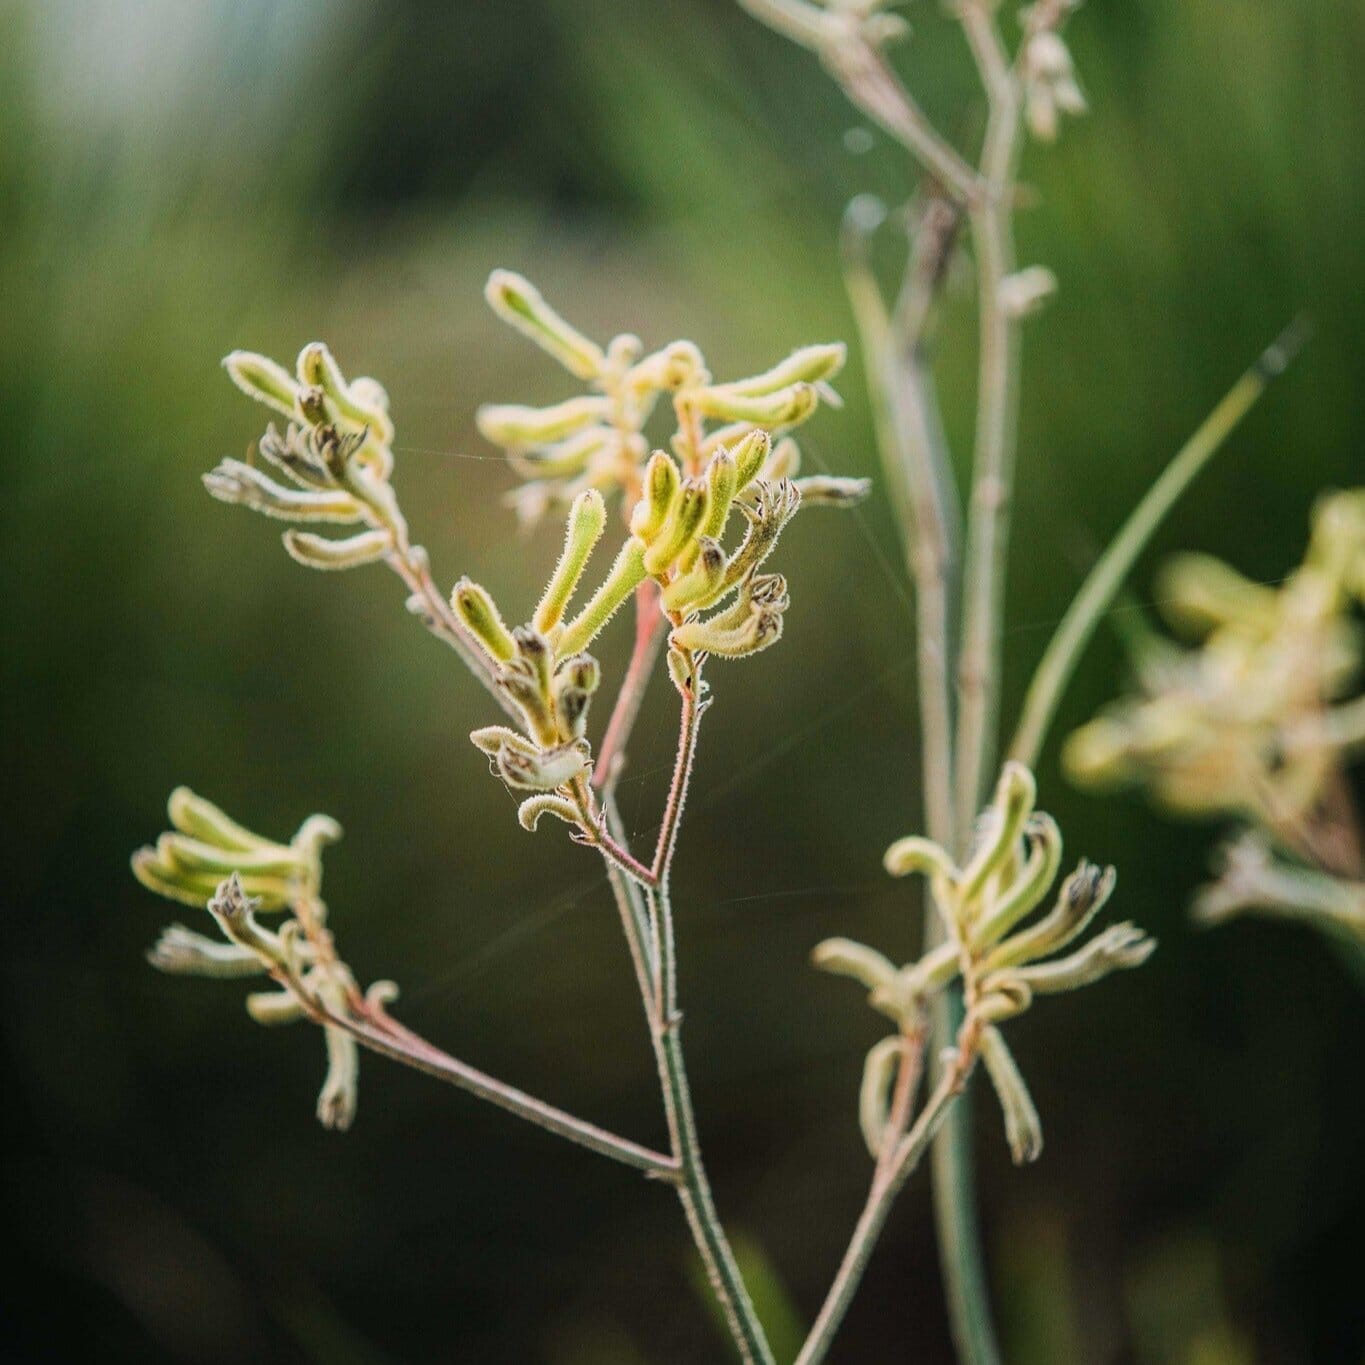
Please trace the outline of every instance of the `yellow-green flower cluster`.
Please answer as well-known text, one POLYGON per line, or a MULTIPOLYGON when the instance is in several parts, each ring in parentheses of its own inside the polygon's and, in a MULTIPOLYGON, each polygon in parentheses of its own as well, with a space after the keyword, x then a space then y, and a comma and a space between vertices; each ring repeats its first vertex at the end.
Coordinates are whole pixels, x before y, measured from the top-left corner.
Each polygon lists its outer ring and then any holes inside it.
MULTIPOLYGON (((482 434, 504 450, 523 483, 511 497, 523 523, 535 523, 549 508, 568 506, 582 491, 621 492, 628 512, 647 491, 649 446, 644 430, 662 399, 670 399, 676 426, 670 446, 687 476, 699 476, 713 454, 739 443, 758 429, 774 435, 795 428, 814 414, 821 399, 835 397, 827 384, 843 366, 846 351, 842 343, 806 346, 762 374, 729 383, 714 383, 699 348, 690 341, 676 341, 648 354, 638 336, 623 333, 601 347, 564 320, 529 281, 511 271, 497 270, 488 281, 486 297, 497 314, 555 358, 574 377, 588 383, 590 391, 544 408, 504 404, 483 406, 476 417, 482 434)), ((807 500, 852 501, 865 493, 864 481, 818 478, 806 481, 807 500)), ((788 438, 773 452, 785 477, 794 476, 801 457, 795 442, 788 438)))
MULTIPOLYGON (((915 962, 898 968, 879 951, 847 939, 831 939, 817 946, 812 959, 823 969, 853 978, 867 988, 872 1007, 895 1021, 904 1034, 917 1027, 930 999, 958 977, 962 979, 967 1016, 958 1046, 978 1049, 1001 1102, 1009 1143, 1016 1162, 1033 1160, 1042 1148, 1041 1126, 1032 1099, 997 1026, 1027 1009, 1036 995, 1060 993, 1088 985, 1115 970, 1142 964, 1156 943, 1132 924, 1113 925, 1064 957, 1054 957, 1083 933, 1112 894, 1116 874, 1083 861, 1063 882, 1050 910, 1029 922, 1049 894, 1061 866, 1062 838, 1053 818, 1035 810, 1035 780, 1026 767, 1006 764, 991 804, 980 816, 971 856, 962 867, 937 843, 917 835, 899 840, 886 851, 885 866, 892 875, 923 874, 945 931, 945 941, 915 962)), ((902 1039, 897 1035, 872 1048, 865 1065, 859 1117, 871 1152, 879 1154, 902 1039)))
MULTIPOLYGON (((133 872, 148 889, 183 904, 210 911, 224 938, 214 939, 176 923, 167 927, 148 955, 149 963, 166 973, 224 979, 269 976, 282 988, 255 992, 246 998, 247 1012, 261 1025, 279 1025, 309 1017, 311 1009, 343 1018, 358 991, 349 969, 336 957, 325 925, 326 907, 320 897, 322 848, 340 837, 340 827, 327 816, 311 815, 287 844, 271 840, 243 827, 210 802, 183 787, 173 791, 167 807, 173 829, 132 856, 133 872), (290 912, 276 931, 268 928, 256 918, 256 912, 290 912)), ((321 1123, 330 1128, 349 1128, 356 1110, 358 1065, 355 1042, 344 1029, 329 1024, 324 1027, 328 1067, 316 1110, 321 1123)), ((380 984, 385 999, 395 994, 388 982, 380 984)))
POLYGON ((203 479, 210 494, 222 501, 246 506, 272 517, 303 524, 324 523, 368 528, 341 539, 292 528, 284 533, 284 545, 293 558, 312 568, 332 570, 355 567, 408 551, 407 530, 391 488, 393 427, 387 394, 378 381, 363 377, 347 382, 325 344, 314 342, 300 351, 294 375, 263 355, 237 350, 223 361, 231 379, 244 393, 283 416, 287 424, 282 434, 273 423, 256 446, 261 456, 284 481, 252 463, 226 458, 203 479))
POLYGON ((522 817, 529 828, 546 812, 580 823, 584 813, 573 804, 575 786, 591 771, 590 751, 584 735, 588 706, 601 674, 587 648, 615 613, 647 579, 658 584, 660 606, 670 622, 670 663, 677 686, 685 689, 698 656, 738 658, 763 650, 778 640, 789 599, 784 577, 760 571, 803 499, 795 483, 782 477, 771 483, 759 475, 773 463, 769 436, 751 429, 732 446, 715 449, 697 475, 686 476, 673 456, 657 450, 646 466, 644 491, 632 514, 628 534, 603 582, 574 615, 568 610, 608 520, 604 498, 595 488, 579 492, 570 509, 563 552, 529 623, 510 629, 486 588, 465 578, 456 587, 450 603, 460 622, 485 653, 500 686, 524 720, 524 734, 500 725, 476 731, 472 737, 510 788, 542 794, 524 803, 522 817), (723 543, 729 521, 737 516, 746 524, 743 536, 731 550, 723 543))
POLYGON ((1352 611, 1365 601, 1365 489, 1326 496, 1317 508, 1305 563, 1277 588, 1251 582, 1215 558, 1185 555, 1170 563, 1157 588, 1162 611, 1174 627, 1197 640, 1188 650, 1165 641, 1149 641, 1134 654, 1140 695, 1118 702, 1069 737, 1063 758, 1074 780, 1091 787, 1142 784, 1164 806, 1183 814, 1204 817, 1236 816, 1282 837, 1311 820, 1325 793, 1351 752, 1365 744, 1365 700, 1360 697, 1361 631, 1352 611))

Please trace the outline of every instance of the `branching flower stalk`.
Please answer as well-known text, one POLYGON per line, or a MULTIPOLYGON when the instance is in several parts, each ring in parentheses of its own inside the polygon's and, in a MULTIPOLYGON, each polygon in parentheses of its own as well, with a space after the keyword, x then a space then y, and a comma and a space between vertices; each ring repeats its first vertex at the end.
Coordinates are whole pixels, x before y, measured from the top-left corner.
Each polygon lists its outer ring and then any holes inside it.
MULTIPOLYGON (((482 1073, 392 1017, 393 983, 363 989, 335 947, 321 893, 321 849, 341 832, 332 820, 313 816, 287 844, 260 837, 183 788, 170 799, 171 832, 134 856, 134 871, 151 890, 208 912, 221 939, 172 925, 149 956, 161 970, 212 977, 266 977, 276 988, 248 997, 249 1013, 264 1025, 305 1019, 322 1026, 328 1065, 317 1112, 326 1126, 344 1129, 354 1118, 359 1047, 443 1079, 555 1134, 673 1186, 740 1359, 758 1365, 774 1359, 716 1209, 705 1170, 684 1057, 671 875, 710 692, 709 667, 764 651, 779 641, 790 601, 786 579, 766 567, 785 527, 803 507, 853 505, 867 493, 866 480, 801 476, 796 430, 828 399, 845 357, 842 344, 809 345, 751 377, 717 382, 690 340, 651 350, 630 333, 599 344, 562 317, 525 277, 499 269, 485 290, 491 308, 568 371, 580 390, 545 408, 506 403, 480 408, 477 424, 521 479, 510 500, 524 526, 564 517, 563 547, 538 600, 515 626, 483 583, 462 577, 447 598, 410 533, 394 488, 394 428, 385 391, 372 379, 347 380, 325 345, 305 346, 292 372, 256 353, 236 352, 225 362, 235 384, 277 414, 249 461, 225 460, 204 479, 212 496, 290 522, 283 544, 300 564, 329 572, 385 562, 407 586, 409 609, 477 675, 504 715, 470 734, 496 777, 517 796, 524 829, 559 828, 601 857, 618 911, 655 1058, 669 1140, 666 1153, 640 1145, 482 1073), (678 751, 652 850, 633 850, 614 800, 640 704, 661 657, 679 702, 678 751), (598 742, 588 727, 604 673, 590 649, 628 602, 634 605, 634 648, 598 742)), ((915 586, 926 836, 903 838, 886 853, 887 871, 926 878, 924 945, 917 960, 899 968, 874 949, 839 938, 816 949, 817 965, 859 981, 895 1029, 867 1055, 858 1114, 874 1167, 867 1204, 798 1362, 824 1360, 899 1191, 933 1146, 937 1221, 955 1338, 968 1365, 998 1360, 977 1237, 962 1095, 980 1063, 998 1096, 1016 1162, 1041 1151, 1041 1123, 1000 1029, 1041 995, 1068 991, 1145 960, 1154 944, 1137 928, 1118 924, 1063 955, 1112 893, 1115 873, 1082 863, 1039 916, 1062 865, 1057 825, 1035 809, 1034 759, 1083 645, 1161 517, 1265 385, 1267 358, 1176 460, 1101 561, 1047 653, 1014 752, 987 801, 999 738, 1000 620, 1017 421, 1019 325, 1056 286, 1046 268, 1015 269, 1012 225, 1023 130, 1044 141, 1084 105, 1060 31, 1073 0, 1042 0, 1020 13, 1020 41, 1011 53, 991 0, 960 0, 955 15, 979 69, 989 108, 985 137, 975 165, 933 128, 883 50, 905 27, 882 0, 741 0, 749 9, 818 54, 855 104, 905 148, 925 172, 902 278, 889 300, 868 262, 882 210, 858 199, 844 221, 844 269, 864 348, 882 459, 915 586), (931 356, 940 300, 963 236, 973 243, 978 288, 978 415, 964 545, 962 503, 938 413, 931 356)), ((1354 708, 1337 707, 1304 744, 1354 744, 1365 724, 1354 708)), ((1344 913, 1340 896, 1316 886, 1321 913, 1344 913)))
POLYGON ((435 588, 424 551, 413 545, 393 487, 393 428, 384 391, 373 380, 346 381, 325 345, 306 346, 293 374, 262 356, 237 351, 225 362, 235 384, 288 420, 284 433, 270 426, 257 449, 286 483, 251 462, 226 460, 204 480, 214 497, 296 523, 283 536, 289 554, 308 567, 333 570, 386 561, 410 588, 409 608, 468 662, 513 723, 483 726, 470 735, 497 777, 520 798, 519 823, 534 831, 548 815, 602 857, 618 907, 657 1062, 670 1151, 655 1152, 485 1075, 398 1023, 387 1011, 397 988, 384 981, 363 992, 334 947, 321 894, 320 846, 340 833, 333 821, 313 816, 287 846, 254 835, 203 799, 181 790, 170 800, 172 831, 134 857, 134 871, 152 890, 208 911, 224 935, 221 943, 175 925, 149 956, 163 970, 210 976, 264 975, 280 989, 248 998, 249 1013, 263 1024, 307 1018, 323 1027, 330 1062, 318 1112, 328 1127, 347 1127, 355 1114, 358 1045, 448 1081, 560 1136, 674 1185, 741 1358, 764 1365, 773 1358, 716 1211, 703 1164, 684 1060, 670 875, 710 689, 702 674, 708 659, 741 659, 776 644, 790 599, 784 577, 764 570, 785 526, 803 505, 850 505, 866 495, 866 480, 798 476, 800 448, 787 432, 812 415, 844 361, 842 345, 808 346, 761 374, 717 385, 695 344, 679 341, 650 354, 633 335, 598 346, 563 319, 523 277, 497 270, 485 291, 494 310, 590 387, 590 392, 543 409, 506 405, 482 408, 478 423, 524 479, 512 501, 525 523, 566 508, 564 548, 526 624, 509 627, 488 589, 465 577, 447 598, 435 588), (615 812, 614 789, 642 696, 665 640, 669 673, 680 702, 678 752, 654 849, 646 859, 632 852, 615 812), (588 736, 589 712, 603 675, 589 648, 623 605, 635 601, 637 642, 597 757, 588 736), (617 551, 593 590, 579 593, 618 497, 624 526, 617 551), (675 420, 669 450, 649 451, 645 427, 664 396, 675 420), (302 528, 315 522, 363 527, 338 540, 302 528), (287 916, 277 932, 256 917, 273 911, 287 916))

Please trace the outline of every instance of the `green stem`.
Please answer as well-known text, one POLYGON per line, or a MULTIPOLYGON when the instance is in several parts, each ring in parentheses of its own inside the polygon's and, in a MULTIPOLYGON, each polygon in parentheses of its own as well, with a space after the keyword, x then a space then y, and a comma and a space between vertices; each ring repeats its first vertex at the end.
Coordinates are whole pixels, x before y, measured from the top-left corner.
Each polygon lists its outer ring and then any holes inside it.
POLYGON ((1304 324, 1296 320, 1238 380, 1178 452, 1138 504, 1089 573, 1049 643, 1029 685, 1018 726, 1009 749, 1010 756, 1031 767, 1035 765, 1062 696, 1090 639, 1139 557, 1164 518, 1258 400, 1273 378, 1284 371, 1305 338, 1304 324))
POLYGON ((676 1186, 682 1207, 713 1291, 721 1307, 735 1343, 746 1365, 774 1365, 774 1358, 720 1220, 704 1168, 681 1042, 681 1014, 677 1011, 675 950, 671 907, 666 880, 659 888, 646 891, 651 914, 659 925, 660 977, 663 1008, 655 1023, 654 1038, 673 1156, 682 1174, 676 1186))
POLYGON ((890 1162, 880 1163, 865 1205, 836 1277, 795 1365, 818 1365, 825 1357, 852 1300, 897 1195, 918 1166, 922 1156, 953 1109, 967 1076, 956 1063, 946 1069, 908 1134, 901 1139, 890 1162))

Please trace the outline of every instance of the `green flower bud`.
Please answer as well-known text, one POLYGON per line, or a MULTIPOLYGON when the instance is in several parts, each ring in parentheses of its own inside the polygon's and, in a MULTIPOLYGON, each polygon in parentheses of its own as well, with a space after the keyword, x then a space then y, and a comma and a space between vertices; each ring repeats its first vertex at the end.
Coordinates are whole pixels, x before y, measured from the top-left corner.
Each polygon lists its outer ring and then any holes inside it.
POLYGON ((962 874, 960 892, 964 905, 974 902, 981 894, 990 878, 1014 856, 1025 822, 1033 809, 1036 797, 1036 781, 1028 768, 1012 760, 1005 763, 991 805, 983 814, 979 847, 962 874))
POLYGON ((721 596, 725 578, 726 558, 724 551, 717 541, 699 536, 697 543, 698 552, 692 567, 672 580, 662 591, 662 602, 667 611, 701 610, 721 596))
POLYGON ((930 839, 920 836, 907 836, 896 841, 887 850, 883 859, 883 864, 887 872, 894 877, 901 877, 915 873, 952 882, 956 877, 956 869, 945 850, 930 839))
POLYGON ((514 657, 517 651, 515 641, 504 623, 490 594, 480 585, 465 577, 456 584, 451 597, 451 606, 462 623, 491 657, 498 662, 504 662, 514 657))
POLYGON ((476 422, 481 433, 494 444, 513 448, 542 446, 559 442, 589 426, 599 423, 609 416, 610 404, 604 396, 579 396, 548 407, 540 408, 517 405, 484 405, 476 412, 476 422))
POLYGON ((666 522, 644 552, 644 566, 647 573, 653 575, 662 573, 689 548, 706 518, 710 504, 710 493, 705 483, 693 478, 683 483, 666 522))
POLYGON ((736 484, 738 490, 743 490, 751 484, 768 461, 772 451, 772 441, 767 431, 753 428, 730 448, 730 453, 736 464, 736 484))
POLYGON ((724 530, 734 496, 738 490, 738 469, 734 458, 728 451, 721 451, 712 457, 706 468, 705 473, 710 500, 707 514, 698 533, 699 537, 719 538, 724 530))
POLYGON ((272 842, 248 830, 230 818, 218 806, 195 794, 189 787, 181 786, 173 791, 168 801, 168 815, 174 828, 185 834, 224 849, 252 850, 272 842))
POLYGON ((561 657, 582 652, 645 578, 644 549, 638 540, 631 538, 620 551, 606 580, 580 612, 565 628, 557 644, 557 651, 561 657))
POLYGON ((605 366, 605 357, 601 349, 573 328, 549 306, 536 288, 523 277, 510 271, 500 269, 492 272, 485 288, 485 297, 496 313, 552 356, 579 379, 588 380, 599 378, 605 366))
POLYGON ((766 396, 801 382, 814 384, 831 378, 841 370, 846 360, 846 347, 841 343, 811 345, 796 350, 784 360, 766 371, 747 379, 732 382, 723 387, 734 393, 747 396, 766 396))
POLYGON ((358 1052, 355 1040, 342 1029, 329 1025, 324 1028, 328 1066, 324 1084, 318 1098, 317 1116, 321 1124, 329 1130, 344 1131, 350 1128, 356 1112, 358 1100, 358 1052))
POLYGON ((222 362, 232 381, 243 393, 288 417, 293 417, 298 386, 292 376, 281 366, 264 356, 246 351, 238 350, 229 354, 222 362))
POLYGON ((752 422, 769 430, 797 425, 809 418, 818 406, 818 395, 814 385, 798 383, 768 394, 751 396, 740 392, 733 386, 714 386, 696 390, 692 400, 696 410, 704 416, 720 420, 752 422))
POLYGON ((1044 994, 1064 992, 1088 985, 1117 970, 1133 968, 1144 963, 1155 949, 1156 942, 1135 925, 1125 922, 1108 928, 1075 953, 1061 960, 1017 968, 1011 974, 1036 993, 1044 994))
POLYGON ((648 544, 656 537, 670 514, 680 489, 680 477, 677 466, 671 457, 662 451, 656 451, 651 457, 645 469, 643 495, 631 515, 631 531, 648 544))
POLYGON ((590 555, 604 532, 606 521, 606 506, 600 493, 591 489, 579 495, 572 505, 567 520, 565 544, 558 563, 532 618, 536 631, 547 633, 558 625, 577 587, 590 555))

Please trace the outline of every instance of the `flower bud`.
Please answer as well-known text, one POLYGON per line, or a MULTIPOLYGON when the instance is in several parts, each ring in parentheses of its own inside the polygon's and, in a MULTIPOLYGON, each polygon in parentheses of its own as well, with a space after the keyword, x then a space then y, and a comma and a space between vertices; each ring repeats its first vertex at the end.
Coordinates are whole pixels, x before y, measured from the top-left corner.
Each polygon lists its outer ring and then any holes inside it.
POLYGON ((956 878, 956 869, 946 851, 934 841, 921 836, 907 836, 896 841, 887 850, 883 859, 883 864, 887 872, 894 877, 901 877, 916 873, 950 882, 956 878))
POLYGON ((826 476, 811 476, 795 481, 795 486, 800 493, 803 505, 823 505, 843 508, 855 506, 867 497, 871 489, 871 480, 866 478, 826 476))
POLYGON ((706 516, 698 533, 699 537, 718 538, 723 533, 738 485, 736 462, 730 452, 722 450, 712 457, 705 470, 705 475, 709 496, 709 505, 706 516))
POLYGON ((777 611, 761 610, 753 613, 740 625, 724 627, 705 621, 688 622, 674 629, 670 638, 675 647, 694 653, 703 652, 725 658, 740 658, 759 652, 778 642, 783 632, 783 615, 777 611))
POLYGON ((492 272, 485 288, 485 297, 496 313, 552 356, 579 379, 590 380, 599 377, 605 365, 605 357, 601 349, 573 328, 549 306, 536 288, 522 276, 510 271, 500 269, 492 272))
POLYGON ((535 831, 541 818, 546 815, 551 815, 571 825, 578 826, 580 822, 577 810, 572 803, 562 798, 549 794, 542 794, 527 798, 518 808, 518 821, 529 832, 535 831))
POLYGON ((148 963, 164 973, 223 979, 232 979, 260 975, 265 969, 255 954, 234 944, 216 941, 176 923, 166 927, 155 944, 146 954, 148 963))
POLYGON ((1075 953, 1061 960, 1017 968, 1014 974, 1036 993, 1055 993, 1072 990, 1093 983, 1116 970, 1132 968, 1143 964, 1155 949, 1156 942, 1135 925, 1126 922, 1109 927, 1075 953))
POLYGON ((271 842, 252 832, 231 819, 218 806, 195 794, 189 787, 181 786, 173 791, 168 801, 168 814, 173 827, 185 834, 221 848, 249 850, 271 842))
POLYGON ((697 555, 692 567, 676 577, 662 591, 662 603, 666 611, 700 610, 715 600, 722 592, 726 568, 726 556, 718 541, 700 536, 697 542, 697 555))
POLYGON ((856 980, 870 991, 895 985, 898 978, 897 969, 884 955, 868 946, 846 938, 832 938, 819 943, 811 953, 811 962, 819 969, 856 980))
POLYGON ((621 549, 606 580, 580 612, 565 628, 557 643, 557 652, 563 657, 585 649, 646 576, 643 547, 637 539, 632 538, 621 549))
POLYGON ((540 408, 518 405, 484 405, 476 412, 476 422, 481 433, 495 445, 514 448, 542 446, 559 442, 608 417, 610 409, 608 400, 601 396, 579 396, 548 407, 540 408))
POLYGON ((797 383, 764 395, 747 395, 738 391, 732 386, 716 386, 698 389, 693 399, 696 409, 704 416, 720 420, 752 422, 770 430, 797 425, 812 415, 819 401, 815 387, 807 383, 797 383))
POLYGON ((608 452, 619 452, 622 448, 622 438, 613 428, 594 424, 560 442, 535 449, 512 448, 508 453, 509 462, 522 477, 554 479, 570 478, 583 472, 598 457, 608 452))
POLYGON ((393 548, 392 534, 386 530, 372 530, 341 539, 329 538, 291 528, 283 534, 283 543, 290 556, 304 566, 323 571, 337 571, 360 567, 381 561, 393 548))
POLYGON ((307 1017, 307 1011, 297 996, 290 990, 252 993, 246 997, 245 1005, 249 1015, 256 1023, 269 1027, 279 1026, 299 1021, 307 1017))
POLYGON ((358 1100, 358 1055, 356 1041, 342 1029, 330 1025, 324 1027, 328 1065, 326 1076, 317 1103, 317 1116, 321 1124, 329 1130, 344 1131, 350 1128, 355 1116, 358 1100))
POLYGON ((735 462, 737 490, 743 490, 751 484, 767 462, 772 451, 771 438, 767 431, 756 428, 751 430, 731 447, 730 453, 735 462))
POLYGON ((1015 1164, 1020 1165, 1034 1161, 1041 1153, 1043 1142, 1041 1123, 1025 1082, 1002 1036, 995 1027, 987 1027, 981 1034, 981 1056, 1000 1102, 1005 1121, 1007 1141, 1015 1164))
POLYGON ((645 468, 643 496, 631 515, 631 531, 647 543, 656 537, 666 521, 679 491, 680 481, 677 465, 664 451, 655 451, 645 468))
POLYGON ((1035 925, 1005 940, 986 959, 984 970, 990 971, 1027 962, 1060 949, 1084 931, 1111 896, 1116 882, 1116 873, 1113 867, 1101 868, 1083 860, 1063 884, 1053 909, 1035 925))
POLYGON ((689 479, 683 483, 666 522, 645 550, 644 565, 646 572, 652 575, 661 573, 689 547, 705 520, 710 506, 710 493, 706 484, 698 480, 689 479))
POLYGON ((271 479, 258 469, 235 459, 224 459, 216 468, 202 477, 206 490, 219 501, 243 506, 279 519, 304 522, 319 521, 345 524, 360 521, 364 510, 353 497, 342 491, 309 491, 287 488, 271 479))
POLYGON ((784 360, 763 373, 724 386, 729 392, 746 396, 766 396, 801 382, 812 384, 831 378, 841 370, 846 360, 846 347, 841 343, 808 345, 793 352, 784 360))
POLYGON ((964 904, 969 904, 980 896, 990 878, 1014 856, 1025 822, 1032 811, 1036 797, 1036 782, 1031 771, 1022 764, 1011 760, 1004 764, 991 805, 983 815, 979 846, 962 874, 960 892, 964 904))
POLYGON ((298 386, 293 377, 281 366, 263 355, 239 350, 230 353, 222 362, 232 381, 243 393, 288 417, 293 417, 298 386))
POLYGON ((465 577, 458 582, 452 594, 451 606, 464 626, 495 661, 504 662, 513 658, 517 651, 515 642, 502 619, 490 594, 480 585, 465 577))
POLYGON ((533 616, 533 625, 538 632, 547 633, 558 625, 577 587, 588 560, 605 529, 606 511, 604 500, 599 492, 591 488, 578 496, 572 505, 567 519, 565 543, 558 563, 533 616))
POLYGON ((904 1051, 905 1044, 899 1036, 894 1035, 883 1039, 869 1050, 866 1058, 859 1094, 859 1124, 870 1154, 874 1159, 879 1158, 884 1141, 889 1114, 891 1093, 904 1051))

